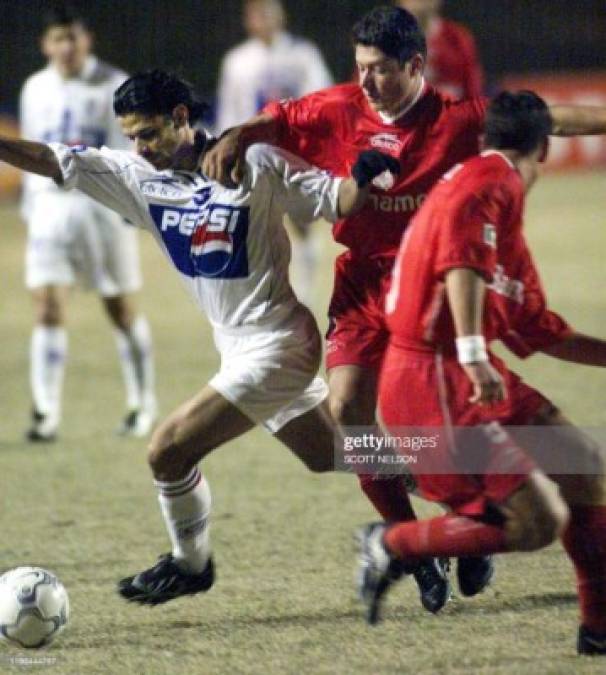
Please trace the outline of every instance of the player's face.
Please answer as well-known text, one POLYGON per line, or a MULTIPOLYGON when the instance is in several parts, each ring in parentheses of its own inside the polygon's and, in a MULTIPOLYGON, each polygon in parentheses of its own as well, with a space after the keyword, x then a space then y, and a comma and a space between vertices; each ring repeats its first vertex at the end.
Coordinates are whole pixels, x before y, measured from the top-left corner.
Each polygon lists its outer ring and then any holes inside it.
POLYGON ((412 100, 418 91, 423 69, 423 58, 418 54, 402 66, 396 59, 386 56, 379 48, 357 44, 355 51, 355 55, 359 76, 359 83, 371 107, 378 112, 395 113, 412 100))
POLYGON ((89 32, 78 23, 63 26, 59 25, 50 27, 43 36, 41 45, 43 54, 65 77, 71 77, 79 74, 91 49, 92 38, 89 32))
POLYGON ((244 26, 246 31, 249 36, 257 38, 265 42, 270 42, 275 34, 282 28, 283 22, 283 18, 281 10, 271 2, 266 2, 260 0, 247 3, 245 7, 244 18, 244 26))
POLYGON ((147 116, 137 113, 131 113, 118 118, 123 132, 134 144, 135 152, 147 160, 158 170, 164 170, 173 166, 176 154, 182 140, 179 128, 172 118, 162 115, 147 116))

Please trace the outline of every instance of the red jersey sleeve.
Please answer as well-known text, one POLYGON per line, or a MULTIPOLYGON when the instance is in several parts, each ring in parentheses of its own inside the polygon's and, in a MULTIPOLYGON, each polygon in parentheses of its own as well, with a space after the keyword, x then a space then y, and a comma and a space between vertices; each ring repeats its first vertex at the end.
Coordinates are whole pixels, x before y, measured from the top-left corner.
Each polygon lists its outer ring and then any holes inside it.
POLYGON ((289 145, 294 134, 313 134, 317 136, 323 136, 330 133, 330 125, 324 114, 324 110, 326 102, 326 90, 322 90, 297 99, 290 99, 270 102, 264 107, 262 112, 271 115, 278 125, 278 145, 289 145))
POLYGON ((338 175, 346 175, 347 169, 343 164, 343 156, 342 145, 343 129, 347 127, 345 110, 349 108, 349 101, 360 89, 355 85, 336 85, 336 86, 314 92, 301 98, 281 101, 268 104, 264 109, 277 123, 277 145, 303 158, 310 163, 338 175))
POLYGON ((467 268, 474 269, 489 283, 492 279, 497 262, 498 233, 503 223, 508 217, 508 192, 505 186, 497 184, 487 184, 478 192, 469 191, 466 199, 462 201, 457 200, 453 206, 444 205, 438 226, 440 231, 434 270, 439 277, 443 277, 448 270, 456 268, 467 268))
POLYGON ((524 284, 524 301, 519 309, 512 318, 509 332, 501 338, 506 347, 520 358, 525 358, 536 352, 558 343, 573 334, 573 329, 563 318, 556 313, 548 309, 545 295, 539 275, 529 250, 524 243, 521 259, 521 274, 524 284))

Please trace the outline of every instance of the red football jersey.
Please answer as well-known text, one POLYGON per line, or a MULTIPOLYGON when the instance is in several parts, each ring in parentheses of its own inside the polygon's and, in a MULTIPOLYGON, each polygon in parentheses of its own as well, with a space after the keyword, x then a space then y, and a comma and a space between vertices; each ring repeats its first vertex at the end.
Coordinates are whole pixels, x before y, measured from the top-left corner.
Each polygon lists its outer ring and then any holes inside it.
POLYGON ((458 99, 480 96, 483 88, 483 71, 478 57, 474 39, 470 32, 463 26, 455 22, 439 18, 430 24, 427 34, 427 44, 428 54, 425 74, 428 81, 441 91, 458 99))
POLYGON ((360 151, 374 147, 399 159, 401 169, 392 186, 373 187, 368 203, 358 214, 339 221, 332 227, 335 240, 349 248, 354 256, 369 258, 396 255, 404 229, 431 189, 443 174, 455 164, 477 154, 485 112, 485 100, 480 98, 456 102, 428 86, 411 110, 394 122, 386 122, 369 106, 362 90, 357 84, 345 84, 322 90, 299 99, 270 104, 264 109, 278 121, 279 145, 319 167, 341 176, 349 175, 360 151))
POLYGON ((387 319, 393 345, 416 349, 439 348, 447 355, 455 354, 455 332, 446 295, 444 276, 449 269, 470 268, 481 274, 488 283, 483 319, 483 333, 487 340, 501 339, 521 357, 561 340, 571 330, 563 319, 548 309, 539 277, 522 232, 522 216, 524 204, 524 189, 521 177, 504 155, 495 151, 486 151, 481 155, 455 167, 433 191, 415 219, 403 242, 396 262, 392 287, 387 299, 387 319))

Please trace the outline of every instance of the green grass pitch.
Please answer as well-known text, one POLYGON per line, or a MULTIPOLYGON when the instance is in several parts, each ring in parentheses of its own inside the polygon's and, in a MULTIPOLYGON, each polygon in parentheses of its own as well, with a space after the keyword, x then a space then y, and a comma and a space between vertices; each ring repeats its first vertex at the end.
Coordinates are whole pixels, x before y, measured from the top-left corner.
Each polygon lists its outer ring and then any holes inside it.
MULTIPOLYGON (((476 600, 453 599, 438 617, 421 610, 414 583, 406 580, 393 590, 386 603, 384 623, 372 629, 364 624, 353 586, 355 558, 352 534, 358 525, 375 518, 352 476, 312 476, 266 433, 257 430, 213 454, 202 466, 210 481, 214 500, 212 534, 219 577, 211 593, 151 609, 126 605, 114 592, 116 579, 150 565, 168 546, 145 458, 145 443, 119 440, 111 433, 124 413, 119 369, 111 333, 96 297, 75 290, 69 312, 70 350, 61 441, 51 446, 29 446, 22 441, 30 406, 27 381, 27 357, 32 306, 22 283, 23 228, 14 205, 0 207, 0 375, 0 570, 24 564, 46 566, 57 573, 71 594, 72 618, 64 634, 44 654, 56 660, 49 671, 64 674, 323 674, 452 673, 469 674, 604 673, 606 662, 575 657, 577 614, 572 571, 558 544, 536 555, 500 556, 494 586, 476 600)), ((606 337, 606 222, 604 218, 604 173, 546 177, 531 196, 526 227, 553 307, 584 331, 606 337)), ((166 413, 202 386, 218 366, 208 327, 149 237, 141 235, 146 287, 139 301, 154 327, 161 409, 166 413)), ((537 357, 523 363, 508 360, 581 425, 606 425, 604 399, 606 373, 537 357)), ((333 247, 328 229, 321 230, 323 260, 315 291, 314 309, 323 329, 325 308, 332 281, 333 247)), ((0 672, 24 672, 8 660, 21 653, 0 643, 0 672)), ((434 512, 434 506, 415 502, 421 515, 434 512)))

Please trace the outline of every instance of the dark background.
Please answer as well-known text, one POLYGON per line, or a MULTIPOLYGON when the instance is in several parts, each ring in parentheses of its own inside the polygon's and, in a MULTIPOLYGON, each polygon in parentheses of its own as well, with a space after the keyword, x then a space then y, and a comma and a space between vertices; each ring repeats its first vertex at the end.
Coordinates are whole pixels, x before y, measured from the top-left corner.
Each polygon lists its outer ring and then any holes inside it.
MULTIPOLYGON (((176 69, 195 83, 204 95, 212 98, 216 86, 218 66, 225 51, 244 37, 240 22, 241 0, 75 0, 71 3, 89 19, 97 38, 97 54, 130 72, 154 66, 176 69)), ((489 80, 494 83, 504 74, 517 72, 606 69, 606 0, 445 0, 445 14, 467 24, 475 34, 489 80)), ((15 112, 19 89, 26 76, 44 64, 38 50, 40 14, 47 5, 43 0, 0 0, 0 109, 15 112)), ((307 36, 320 46, 337 80, 348 78, 352 71, 352 52, 349 42, 349 28, 356 19, 371 7, 385 2, 368 0, 284 0, 292 32, 307 36)))

